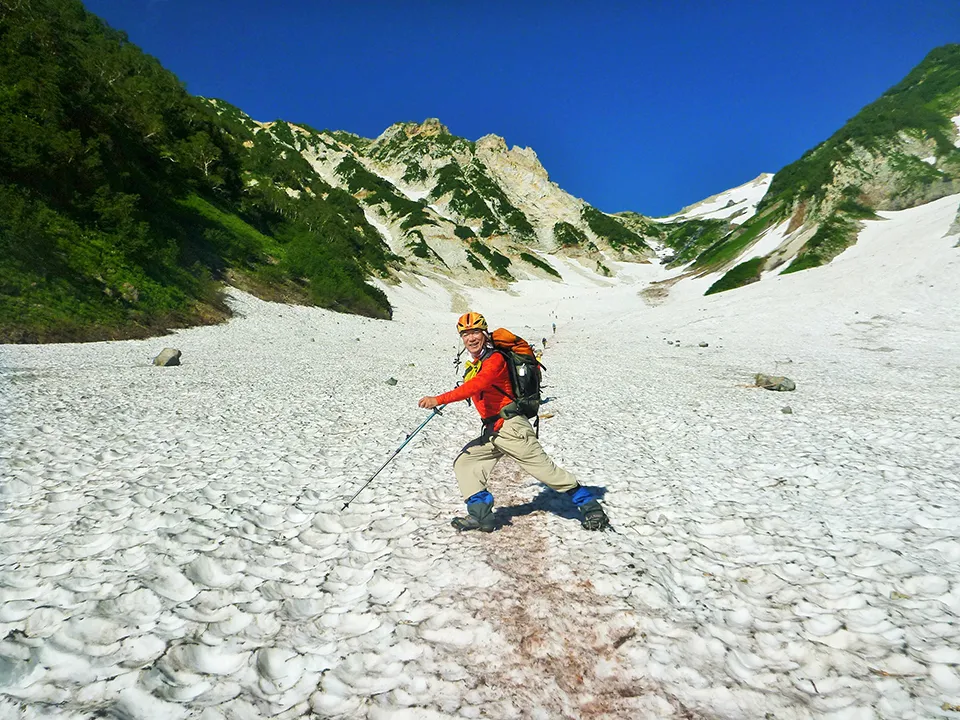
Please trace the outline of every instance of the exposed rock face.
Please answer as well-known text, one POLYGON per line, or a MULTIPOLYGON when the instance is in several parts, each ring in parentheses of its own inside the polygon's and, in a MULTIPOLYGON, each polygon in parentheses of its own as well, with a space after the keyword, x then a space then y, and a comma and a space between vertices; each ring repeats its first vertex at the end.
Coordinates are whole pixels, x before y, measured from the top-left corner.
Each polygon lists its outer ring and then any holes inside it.
POLYGON ((538 239, 545 249, 555 250, 558 246, 553 229, 555 224, 562 221, 578 227, 595 243, 604 243, 582 222, 583 201, 572 197, 551 181, 533 149, 515 147, 509 150, 503 138, 493 135, 487 135, 478 140, 476 146, 477 157, 504 189, 509 199, 527 216, 535 227, 538 239))

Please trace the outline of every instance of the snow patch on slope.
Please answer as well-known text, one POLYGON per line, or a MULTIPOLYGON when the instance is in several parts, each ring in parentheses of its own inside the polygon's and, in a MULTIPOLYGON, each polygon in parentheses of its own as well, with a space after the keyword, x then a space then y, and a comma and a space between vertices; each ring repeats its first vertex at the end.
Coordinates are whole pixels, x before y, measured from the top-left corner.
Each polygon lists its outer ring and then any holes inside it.
POLYGON ((752 181, 710 197, 683 209, 678 213, 670 216, 654 219, 660 222, 669 222, 696 219, 726 219, 735 224, 742 224, 755 214, 757 205, 766 193, 774 174, 763 173, 752 181))

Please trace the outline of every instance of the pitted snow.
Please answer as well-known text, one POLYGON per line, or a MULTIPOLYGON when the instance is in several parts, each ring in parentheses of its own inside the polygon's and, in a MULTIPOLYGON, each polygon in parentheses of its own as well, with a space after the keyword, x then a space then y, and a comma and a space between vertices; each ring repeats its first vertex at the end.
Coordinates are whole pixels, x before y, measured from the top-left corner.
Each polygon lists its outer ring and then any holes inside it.
POLYGON ((664 277, 660 266, 633 266, 612 286, 524 281, 507 294, 464 287, 460 302, 533 339, 547 338, 544 447, 585 484, 600 487, 617 532, 600 535, 581 530, 568 501, 502 465, 492 483, 505 527, 492 536, 455 535, 447 521, 462 509, 449 466, 457 449, 478 430, 474 410, 460 405, 433 419, 346 511, 340 507, 424 418, 415 400, 454 385, 451 295, 435 281, 386 287, 398 309, 392 323, 262 302, 236 292, 232 322, 146 341, 2 348, 2 395, 9 414, 0 431, 0 691, 0 715, 90 717, 105 713, 121 717, 335 717, 928 718, 960 703, 960 556, 956 520, 960 451, 958 331, 960 252, 943 238, 960 202, 958 195, 867 223, 858 243, 827 266, 709 297, 677 288, 662 306, 650 309, 636 296, 643 283, 664 277), (754 371, 784 373, 797 380, 797 392, 782 395, 750 387, 754 371), (150 360, 164 344, 184 351, 181 367, 155 368, 150 360))

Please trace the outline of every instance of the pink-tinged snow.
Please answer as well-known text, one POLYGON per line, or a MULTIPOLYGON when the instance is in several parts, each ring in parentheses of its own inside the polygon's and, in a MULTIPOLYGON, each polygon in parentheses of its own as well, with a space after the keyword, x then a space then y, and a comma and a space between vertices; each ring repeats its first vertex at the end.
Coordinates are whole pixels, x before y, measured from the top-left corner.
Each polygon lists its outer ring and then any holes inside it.
POLYGON ((443 286, 430 279, 386 288, 397 308, 393 323, 234 296, 235 320, 147 341, 0 347, 0 473, 0 717, 5 718, 554 718, 820 718, 914 720, 952 716, 960 701, 960 553, 957 518, 960 469, 960 329, 960 251, 946 234, 960 201, 958 195, 867 223, 858 243, 826 267, 763 281, 706 298, 679 282, 661 305, 649 306, 637 293, 667 271, 655 265, 617 266, 624 278, 613 282, 561 261, 568 284, 525 280, 508 293, 443 286), (448 523, 462 508, 450 467, 457 451, 480 427, 474 410, 460 403, 432 420, 346 511, 341 506, 427 416, 415 402, 455 384, 455 301, 548 346, 542 442, 556 460, 601 491, 616 532, 583 531, 569 502, 503 462, 491 480, 502 528, 490 535, 456 534, 448 523), (751 388, 755 372, 783 373, 798 383, 793 394, 751 388), (183 350, 182 367, 156 368, 150 361, 164 345, 183 350))
POLYGON ((958 147, 960 147, 960 114, 951 119, 956 129, 958 137, 954 144, 958 147))
POLYGON ((764 173, 748 183, 718 194, 692 205, 673 215, 655 219, 661 222, 671 222, 680 220, 703 219, 728 219, 735 224, 742 224, 755 214, 757 205, 766 193, 774 174, 764 173))

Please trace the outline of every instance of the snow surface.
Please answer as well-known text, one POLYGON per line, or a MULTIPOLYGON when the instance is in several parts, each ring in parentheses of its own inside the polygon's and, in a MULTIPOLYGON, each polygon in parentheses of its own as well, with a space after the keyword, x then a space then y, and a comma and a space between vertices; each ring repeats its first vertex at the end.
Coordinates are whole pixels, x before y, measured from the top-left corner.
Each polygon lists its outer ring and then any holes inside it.
POLYGON ((735 224, 742 224, 755 214, 757 205, 766 193, 773 178, 773 174, 764 173, 748 183, 715 195, 688 207, 673 215, 654 219, 660 222, 671 222, 680 220, 703 219, 728 219, 735 224))
POLYGON ((783 243, 787 236, 787 232, 790 222, 789 220, 770 228, 763 233, 754 245, 741 254, 741 258, 751 259, 757 257, 763 257, 771 253, 779 247, 783 243))
POLYGON ((0 672, 0 717, 86 718, 383 718, 947 718, 960 703, 960 540, 957 536, 960 481, 959 251, 945 234, 960 204, 955 196, 866 223, 858 243, 827 266, 703 298, 680 281, 661 305, 649 306, 638 293, 666 271, 657 265, 621 265, 617 283, 567 271, 569 283, 524 280, 507 293, 461 288, 454 294, 430 279, 386 288, 396 306, 396 321, 383 322, 234 296, 235 320, 147 341, 0 347, 0 672), (491 535, 457 534, 447 524, 462 508, 449 464, 479 426, 474 410, 461 403, 432 419, 348 509, 341 506, 427 416, 415 401, 454 386, 454 305, 466 305, 548 347, 542 442, 556 460, 600 491, 617 532, 582 531, 568 502, 502 462, 492 480, 503 528, 491 535), (751 387, 754 372, 786 374, 797 382, 796 392, 780 394, 751 387), (150 361, 166 345, 183 350, 182 367, 156 368, 150 361))

